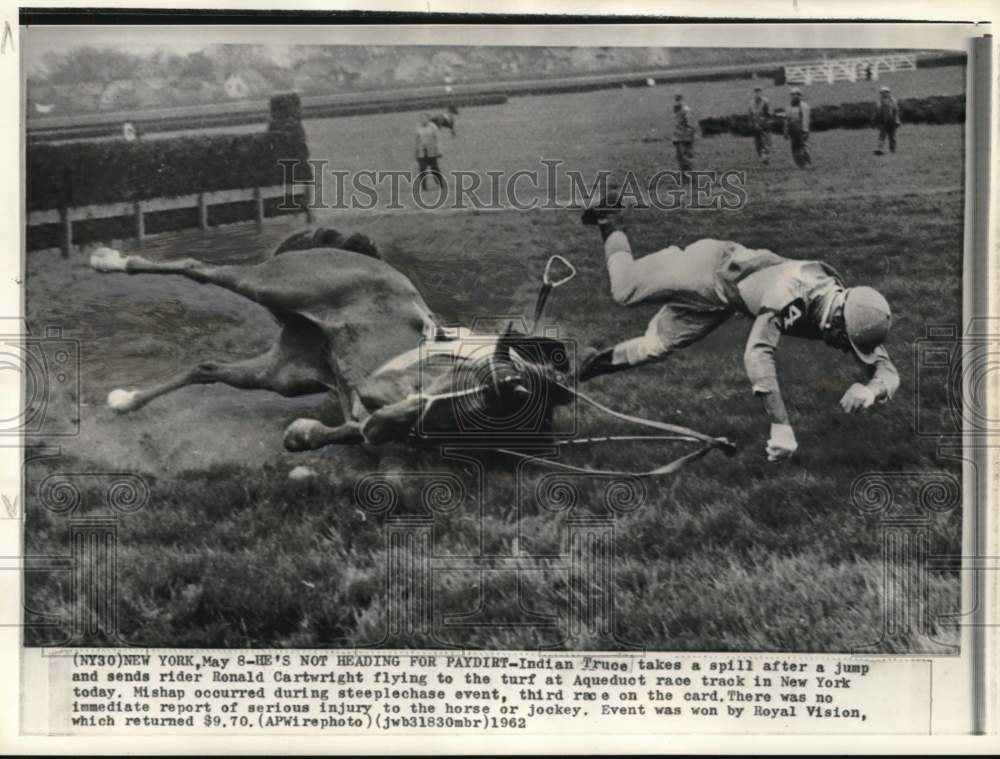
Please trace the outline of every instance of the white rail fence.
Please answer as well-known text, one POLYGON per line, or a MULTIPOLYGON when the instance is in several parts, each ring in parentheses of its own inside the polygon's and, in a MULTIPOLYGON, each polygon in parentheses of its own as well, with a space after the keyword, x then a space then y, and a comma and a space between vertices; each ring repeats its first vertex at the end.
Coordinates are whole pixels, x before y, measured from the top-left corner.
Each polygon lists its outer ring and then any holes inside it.
POLYGON ((130 217, 134 220, 133 237, 140 243, 147 237, 145 219, 147 213, 198 208, 198 227, 203 231, 209 229, 209 210, 211 206, 241 202, 253 202, 253 220, 259 229, 263 224, 265 217, 265 200, 293 196, 300 213, 305 213, 311 223, 312 219, 309 206, 311 202, 310 185, 295 185, 290 188, 282 185, 261 188, 257 187, 241 189, 196 193, 169 198, 161 198, 59 209, 38 210, 27 213, 27 224, 28 228, 46 225, 59 224, 61 228, 59 245, 65 258, 69 256, 74 244, 73 223, 95 220, 130 217))
POLYGON ((900 71, 915 70, 917 66, 917 56, 913 54, 880 54, 875 55, 810 62, 785 66, 785 79, 789 83, 810 85, 817 82, 824 82, 831 84, 837 81, 877 81, 881 74, 900 71))

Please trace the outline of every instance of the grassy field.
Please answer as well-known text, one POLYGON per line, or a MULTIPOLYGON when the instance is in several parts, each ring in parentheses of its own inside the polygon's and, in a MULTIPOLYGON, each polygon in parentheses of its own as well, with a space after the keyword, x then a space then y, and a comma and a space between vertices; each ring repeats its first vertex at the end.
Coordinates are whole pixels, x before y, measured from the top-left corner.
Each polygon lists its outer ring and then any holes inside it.
MULTIPOLYGON (((219 386, 189 387, 122 418, 102 405, 110 388, 142 385, 204 358, 238 358, 265 349, 277 331, 267 314, 246 300, 178 278, 99 276, 87 268, 84 254, 67 263, 49 251, 28 259, 28 317, 34 332, 56 324, 81 345, 81 398, 55 394, 49 418, 80 418, 79 436, 37 440, 62 446, 61 458, 26 465, 26 554, 68 554, 68 519, 40 504, 38 486, 53 472, 134 472, 147 480, 151 497, 145 508, 119 519, 117 556, 119 640, 150 646, 352 646, 356 645, 607 648, 608 638, 567 626, 568 610, 587 594, 614 599, 614 628, 619 639, 660 650, 845 651, 879 639, 884 606, 898 602, 885 589, 881 524, 852 505, 851 483, 872 471, 956 475, 958 464, 937 454, 937 440, 914 434, 915 414, 940 415, 948 400, 944 385, 917 386, 912 350, 929 323, 960 323, 964 132, 959 126, 910 126, 900 130, 900 154, 877 160, 872 131, 831 131, 814 136, 815 172, 795 170, 780 139, 772 166, 758 167, 749 141, 722 136, 698 142, 697 166, 747 171, 748 206, 736 212, 635 211, 629 220, 633 246, 639 254, 705 237, 729 239, 794 258, 826 260, 849 280, 880 288, 894 307, 895 325, 888 345, 903 379, 894 402, 869 415, 844 416, 835 405, 857 370, 842 354, 804 341, 786 340, 778 357, 783 389, 801 445, 796 458, 777 467, 764 461, 767 420, 743 373, 741 357, 748 321, 738 318, 663 364, 597 380, 586 390, 617 409, 691 426, 741 443, 737 457, 710 456, 670 478, 645 482, 636 508, 614 517, 614 584, 590 576, 572 582, 564 565, 569 531, 581 512, 601 513, 608 481, 580 479, 577 507, 560 511, 538 497, 546 471, 528 466, 518 479, 512 463, 494 456, 479 466, 400 446, 287 454, 280 445, 284 425, 326 403, 321 397, 292 400, 219 386), (430 540, 436 560, 451 559, 451 568, 434 570, 431 629, 389 630, 390 613, 409 600, 390 591, 388 532, 396 516, 421 514, 420 486, 429 472, 446 472, 463 483, 468 497, 455 509, 436 515, 430 540), (354 491, 357 480, 371 472, 392 473, 401 497, 392 515, 361 509, 354 491), (290 483, 286 473, 303 462, 323 475, 307 484, 290 483), (484 569, 460 563, 468 556, 491 557, 484 569)), ((567 339, 602 346, 641 332, 657 306, 617 307, 609 300, 599 237, 570 211, 329 213, 325 222, 373 237, 392 260, 419 278, 431 306, 450 324, 467 324, 476 317, 528 314, 545 259, 556 252, 571 259, 580 275, 553 298, 548 317, 567 339)), ((543 156, 584 172, 631 169, 644 176, 672 166, 667 90, 659 88, 511 100, 505 107, 464 110, 457 140, 445 139, 445 168, 478 171, 536 168, 543 156)), ((412 113, 307 122, 311 151, 341 169, 410 169, 412 113)), ((245 229, 169 237, 147 245, 147 254, 251 262, 294 227, 277 221, 258 236, 245 229)), ((30 644, 62 641, 72 606, 68 575, 28 573, 26 606, 62 622, 27 632, 30 644)), ((574 454, 572 462, 627 469, 658 463, 674 451, 623 444, 574 454)), ((899 96, 949 94, 963 89, 959 70, 940 69, 886 78, 899 96)), ((696 115, 721 115, 743 108, 745 85, 720 82, 687 90, 696 115)), ((959 610, 959 576, 936 572, 926 579, 929 618, 959 610)), ((929 517, 931 553, 958 555, 962 522, 958 510, 929 517)), ((930 651, 957 642, 957 631, 936 623, 893 640, 893 651, 930 651)), ((843 84, 810 88, 812 104, 866 99, 872 86, 843 84)), ((104 513, 105 477, 86 481, 79 515, 104 513)), ((587 435, 627 431, 621 426, 582 412, 577 424, 587 435)))

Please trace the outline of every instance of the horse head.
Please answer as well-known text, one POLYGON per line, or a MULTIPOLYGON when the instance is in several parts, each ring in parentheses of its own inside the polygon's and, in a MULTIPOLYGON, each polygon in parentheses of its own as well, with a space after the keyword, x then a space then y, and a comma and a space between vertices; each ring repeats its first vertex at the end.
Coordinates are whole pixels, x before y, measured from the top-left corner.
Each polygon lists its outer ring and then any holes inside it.
POLYGON ((570 363, 565 345, 557 339, 524 334, 516 331, 510 326, 497 340, 492 354, 487 363, 482 392, 477 401, 483 407, 477 410, 482 419, 497 421, 498 427, 515 428, 529 434, 533 432, 545 432, 549 427, 555 407, 571 402, 572 394, 565 384, 570 368, 570 363))

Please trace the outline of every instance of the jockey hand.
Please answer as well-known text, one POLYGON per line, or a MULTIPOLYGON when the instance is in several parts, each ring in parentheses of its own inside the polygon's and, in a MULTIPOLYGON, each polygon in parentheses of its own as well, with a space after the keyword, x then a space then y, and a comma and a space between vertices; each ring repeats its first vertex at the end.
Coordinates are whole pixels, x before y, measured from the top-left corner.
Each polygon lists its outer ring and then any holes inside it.
POLYGON ((771 424, 770 437, 766 446, 767 460, 773 463, 787 458, 794 454, 798 447, 792 427, 786 424, 771 424))
POLYGON ((859 383, 854 383, 848 389, 840 401, 840 405, 845 413, 849 413, 861 411, 869 408, 874 405, 876 400, 875 393, 868 387, 859 383))

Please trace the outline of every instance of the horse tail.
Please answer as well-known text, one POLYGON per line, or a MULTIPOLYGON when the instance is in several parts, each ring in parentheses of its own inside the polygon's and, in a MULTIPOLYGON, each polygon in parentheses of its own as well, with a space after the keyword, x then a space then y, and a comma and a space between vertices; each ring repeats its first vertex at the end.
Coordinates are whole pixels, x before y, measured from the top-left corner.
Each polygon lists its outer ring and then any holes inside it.
POLYGON ((375 243, 367 236, 357 233, 346 235, 333 228, 323 227, 303 229, 292 234, 282 241, 274 251, 273 256, 277 256, 285 253, 320 248, 329 248, 346 250, 368 256, 380 260, 385 260, 375 243))

